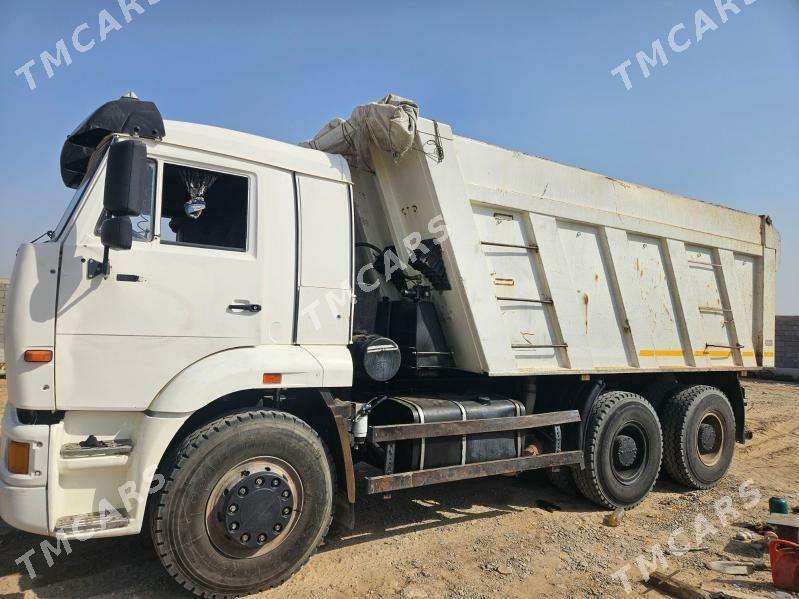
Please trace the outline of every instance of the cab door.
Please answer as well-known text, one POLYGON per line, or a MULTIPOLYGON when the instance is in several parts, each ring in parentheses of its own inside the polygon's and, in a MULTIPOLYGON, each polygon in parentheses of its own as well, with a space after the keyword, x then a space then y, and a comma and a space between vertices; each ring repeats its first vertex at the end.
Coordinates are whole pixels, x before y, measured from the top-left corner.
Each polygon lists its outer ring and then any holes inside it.
MULTIPOLYGON (((56 404, 59 409, 110 409, 143 410, 175 375, 191 364, 211 354, 233 348, 291 339, 291 317, 271 300, 264 272, 266 261, 257 226, 262 202, 258 179, 268 179, 263 170, 232 159, 215 157, 213 164, 200 152, 165 146, 157 148, 164 155, 154 155, 151 145, 148 156, 152 182, 142 215, 133 218, 134 242, 130 251, 110 251, 111 275, 89 278, 89 260, 102 261, 103 250, 97 230, 103 216, 104 166, 100 170, 62 245, 56 328, 56 404), (206 206, 195 220, 186 213, 185 203, 193 198, 187 181, 198 174, 214 180, 202 192, 206 206), (280 334, 280 320, 287 320, 285 339, 280 334)), ((274 195, 289 193, 288 202, 294 198, 290 174, 272 179, 274 195)), ((293 210, 284 226, 294 232, 293 210)))

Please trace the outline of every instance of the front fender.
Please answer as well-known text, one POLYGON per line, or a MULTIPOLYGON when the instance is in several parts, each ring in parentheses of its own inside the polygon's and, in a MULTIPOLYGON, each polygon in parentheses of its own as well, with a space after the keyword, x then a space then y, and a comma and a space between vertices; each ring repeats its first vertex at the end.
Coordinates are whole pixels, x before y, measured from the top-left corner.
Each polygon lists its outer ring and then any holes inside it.
POLYGON ((148 407, 148 411, 156 413, 192 413, 221 397, 237 391, 262 388, 318 388, 324 386, 324 367, 309 351, 300 346, 292 345, 271 345, 231 349, 213 354, 194 363, 175 376, 158 394, 148 407), (281 374, 280 383, 264 384, 264 374, 281 374))

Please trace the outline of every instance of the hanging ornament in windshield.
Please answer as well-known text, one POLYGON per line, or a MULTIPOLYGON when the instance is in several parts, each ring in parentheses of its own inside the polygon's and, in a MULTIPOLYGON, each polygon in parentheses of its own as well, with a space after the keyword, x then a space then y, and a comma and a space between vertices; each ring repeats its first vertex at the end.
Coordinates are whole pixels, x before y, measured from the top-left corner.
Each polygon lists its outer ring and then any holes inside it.
POLYGON ((184 204, 184 211, 187 216, 192 219, 198 219, 206 207, 206 203, 205 196, 212 185, 216 182, 218 175, 204 170, 184 167, 180 169, 180 175, 183 182, 186 186, 189 198, 184 204))

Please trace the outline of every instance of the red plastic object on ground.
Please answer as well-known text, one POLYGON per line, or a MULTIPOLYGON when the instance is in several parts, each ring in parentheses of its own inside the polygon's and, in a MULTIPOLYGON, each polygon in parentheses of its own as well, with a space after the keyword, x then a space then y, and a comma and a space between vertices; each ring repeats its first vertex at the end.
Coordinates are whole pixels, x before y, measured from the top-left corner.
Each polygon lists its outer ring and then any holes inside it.
POLYGON ((799 591, 799 544, 780 539, 771 539, 769 546, 769 550, 773 583, 779 588, 794 591, 799 591))

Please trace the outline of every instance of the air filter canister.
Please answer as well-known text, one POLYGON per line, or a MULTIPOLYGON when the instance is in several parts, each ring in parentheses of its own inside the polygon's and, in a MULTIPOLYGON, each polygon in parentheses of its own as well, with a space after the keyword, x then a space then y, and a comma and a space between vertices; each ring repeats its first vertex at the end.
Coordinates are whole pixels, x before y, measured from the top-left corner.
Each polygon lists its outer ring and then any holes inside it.
POLYGON ((357 374, 378 382, 384 382, 395 376, 399 370, 401 363, 401 355, 398 345, 389 338, 377 335, 358 335, 353 338, 353 342, 350 348, 357 374))

